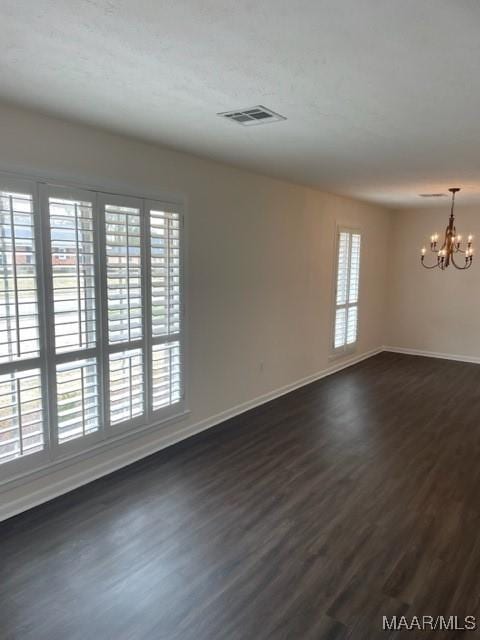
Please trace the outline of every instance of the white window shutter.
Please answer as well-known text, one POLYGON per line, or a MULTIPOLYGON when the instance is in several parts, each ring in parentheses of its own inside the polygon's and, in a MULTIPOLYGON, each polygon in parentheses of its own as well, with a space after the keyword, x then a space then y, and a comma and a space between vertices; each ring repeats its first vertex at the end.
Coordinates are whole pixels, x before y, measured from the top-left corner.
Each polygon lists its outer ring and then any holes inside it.
POLYGON ((40 317, 38 283, 39 254, 38 247, 38 212, 35 207, 33 191, 3 189, 0 181, 0 405, 0 464, 13 461, 44 450, 45 444, 45 417, 40 359, 40 317))
POLYGON ((338 353, 350 348, 358 341, 358 303, 359 287, 361 235, 355 231, 344 229, 339 229, 337 239, 336 284, 333 341, 333 350, 338 353))
POLYGON ((39 320, 37 278, 37 258, 33 199, 30 194, 0 192, 0 362, 10 362, 37 357, 40 349, 39 338, 39 320))
POLYGON ((151 282, 152 310, 151 318, 152 366, 152 407, 154 412, 175 404, 181 400, 183 392, 182 367, 182 354, 180 342, 181 328, 181 257, 180 253, 181 219, 177 212, 167 211, 151 206, 149 211, 150 231, 151 282))
POLYGON ((53 310, 55 330, 55 350, 57 354, 94 347, 96 343, 96 309, 95 294, 94 239, 92 202, 49 197, 49 217, 51 252, 52 283, 54 306, 53 310))
POLYGON ((142 275, 141 252, 140 209, 131 207, 109 204, 105 205, 105 222, 107 273, 108 327, 110 344, 122 342, 129 342, 142 338, 142 275))
POLYGON ((28 459, 40 460, 47 465, 58 457, 73 455, 126 431, 132 431, 153 425, 178 413, 184 396, 182 305, 182 214, 177 208, 155 201, 38 182, 4 178, 0 176, 0 477, 10 477, 6 468, 28 470, 28 459))

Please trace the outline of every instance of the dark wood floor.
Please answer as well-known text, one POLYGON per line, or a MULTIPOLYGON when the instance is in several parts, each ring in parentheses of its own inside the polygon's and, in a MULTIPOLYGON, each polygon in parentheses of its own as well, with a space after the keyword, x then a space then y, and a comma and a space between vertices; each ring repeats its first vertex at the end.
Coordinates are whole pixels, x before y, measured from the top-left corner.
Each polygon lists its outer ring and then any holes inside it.
POLYGON ((480 615, 480 366, 384 353, 349 369, 278 399, 216 428, 0 525, 0 639, 5 640, 295 640, 465 637, 457 632, 382 632, 382 615, 446 615, 480 615))

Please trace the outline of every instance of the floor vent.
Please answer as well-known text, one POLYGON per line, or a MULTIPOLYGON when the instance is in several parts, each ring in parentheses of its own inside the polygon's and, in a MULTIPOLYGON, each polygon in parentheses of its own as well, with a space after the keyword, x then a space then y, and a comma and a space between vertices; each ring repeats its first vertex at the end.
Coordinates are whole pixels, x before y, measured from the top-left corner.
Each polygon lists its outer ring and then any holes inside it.
POLYGON ((252 126, 285 120, 287 118, 261 105, 257 105, 257 106, 245 109, 218 113, 217 115, 244 126, 252 126))

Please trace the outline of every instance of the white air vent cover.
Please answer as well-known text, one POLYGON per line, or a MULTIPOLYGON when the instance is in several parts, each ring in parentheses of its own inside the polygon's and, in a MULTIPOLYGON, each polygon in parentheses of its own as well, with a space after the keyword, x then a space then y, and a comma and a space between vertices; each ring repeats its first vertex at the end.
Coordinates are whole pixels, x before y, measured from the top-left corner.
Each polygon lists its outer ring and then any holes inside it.
POLYGON ((423 198, 431 198, 444 197, 447 195, 443 193, 423 193, 418 195, 423 198))
POLYGON ((257 105, 257 106, 245 109, 219 113, 217 115, 244 126, 252 126, 285 120, 287 118, 261 105, 257 105))

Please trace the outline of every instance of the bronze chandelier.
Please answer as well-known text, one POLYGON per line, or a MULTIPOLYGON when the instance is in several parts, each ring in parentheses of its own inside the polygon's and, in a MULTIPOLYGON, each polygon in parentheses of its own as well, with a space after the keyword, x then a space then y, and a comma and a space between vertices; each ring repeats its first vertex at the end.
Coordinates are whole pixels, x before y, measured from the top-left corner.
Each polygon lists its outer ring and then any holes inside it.
POLYGON ((442 246, 438 249, 438 234, 432 235, 430 241, 430 249, 436 256, 436 263, 429 265, 425 264, 426 247, 423 247, 421 253, 421 263, 425 268, 430 269, 439 268, 444 271, 451 263, 456 269, 463 270, 468 269, 471 265, 473 261, 473 248, 472 246, 473 236, 469 235, 467 241, 462 250, 462 238, 456 231, 454 213, 455 196, 456 192, 460 191, 460 188, 450 188, 449 190, 452 194, 451 212, 448 224, 445 231, 445 236, 442 246), (464 258, 464 262, 463 266, 456 265, 455 258, 459 254, 463 254, 464 258))

